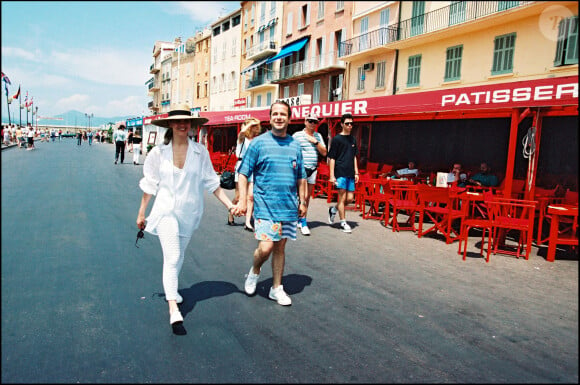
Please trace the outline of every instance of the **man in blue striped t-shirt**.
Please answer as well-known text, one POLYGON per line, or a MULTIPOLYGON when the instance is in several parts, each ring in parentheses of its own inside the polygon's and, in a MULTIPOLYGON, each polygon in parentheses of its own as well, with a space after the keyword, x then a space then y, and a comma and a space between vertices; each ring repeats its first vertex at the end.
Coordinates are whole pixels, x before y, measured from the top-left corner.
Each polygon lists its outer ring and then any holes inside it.
POLYGON ((248 147, 238 171, 239 175, 238 181, 240 194, 238 206, 234 209, 234 215, 244 215, 246 211, 246 189, 248 177, 254 175, 254 219, 255 237, 258 241, 258 246, 253 255, 253 265, 248 274, 245 284, 245 290, 248 295, 254 295, 262 266, 272 253, 272 263, 273 283, 269 293, 269 298, 285 306, 291 305, 291 299, 283 289, 282 280, 285 258, 285 247, 287 239, 296 240, 296 228, 299 217, 304 217, 308 209, 305 202, 306 190, 306 175, 300 143, 287 134, 291 111, 290 107, 286 102, 278 101, 270 107, 270 118, 271 132, 267 132, 255 138, 248 147))

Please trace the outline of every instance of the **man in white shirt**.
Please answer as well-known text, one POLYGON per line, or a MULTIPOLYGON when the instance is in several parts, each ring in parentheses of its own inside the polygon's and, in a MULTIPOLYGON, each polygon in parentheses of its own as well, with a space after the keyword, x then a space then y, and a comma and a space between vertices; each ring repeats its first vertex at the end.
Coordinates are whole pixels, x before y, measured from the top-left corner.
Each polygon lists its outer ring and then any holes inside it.
POLYGON ((125 127, 122 123, 118 128, 118 130, 114 132, 113 137, 113 141, 116 147, 115 154, 115 163, 116 165, 120 154, 121 162, 122 164, 124 161, 124 150, 126 145, 127 135, 125 131, 125 127))
POLYGON ((407 168, 403 168, 396 171, 395 174, 398 178, 403 178, 407 175, 411 175, 418 176, 418 169, 417 169, 414 161, 410 161, 408 162, 408 166, 407 168))

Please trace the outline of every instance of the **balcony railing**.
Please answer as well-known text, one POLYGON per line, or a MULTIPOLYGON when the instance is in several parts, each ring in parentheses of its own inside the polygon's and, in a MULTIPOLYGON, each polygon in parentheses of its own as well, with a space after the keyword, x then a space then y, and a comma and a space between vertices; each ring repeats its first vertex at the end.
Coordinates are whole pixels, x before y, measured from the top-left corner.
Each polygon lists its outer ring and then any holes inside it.
POLYGON ((400 22, 398 26, 382 27, 378 29, 347 40, 341 43, 340 56, 350 55, 391 43, 397 41, 404 40, 416 36, 446 29, 451 26, 457 25, 471 21, 494 14, 502 13, 515 8, 524 7, 537 1, 460 1, 447 6, 400 22))
POLYGON ((273 41, 266 40, 262 42, 257 44, 256 44, 251 47, 247 49, 246 57, 251 60, 258 56, 264 56, 273 52, 277 50, 277 43, 273 41))
POLYGON ((380 27, 379 29, 372 31, 342 42, 340 46, 339 57, 349 55, 388 44, 397 40, 397 29, 394 27, 380 27))
POLYGON ((245 90, 262 85, 270 83, 274 78, 274 74, 272 72, 268 72, 267 74, 259 76, 254 79, 247 79, 245 83, 245 90))
POLYGON ((157 68, 156 69, 155 64, 152 64, 150 67, 150 73, 155 73, 159 72, 159 68, 157 68))
POLYGON ((344 68, 344 62, 338 59, 337 52, 333 51, 325 55, 314 56, 314 57, 285 66, 281 66, 278 77, 274 76, 274 79, 281 80, 302 75, 321 70, 325 68, 334 67, 340 67, 344 68))

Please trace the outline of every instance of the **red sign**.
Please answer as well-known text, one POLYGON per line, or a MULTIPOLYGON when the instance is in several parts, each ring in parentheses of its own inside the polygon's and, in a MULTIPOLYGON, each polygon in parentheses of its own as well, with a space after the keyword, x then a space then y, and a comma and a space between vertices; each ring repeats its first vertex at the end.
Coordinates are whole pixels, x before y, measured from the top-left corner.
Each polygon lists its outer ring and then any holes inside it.
MULTIPOLYGON (((339 117, 345 113, 350 113, 356 116, 374 116, 410 113, 508 108, 578 105, 578 76, 567 76, 526 81, 494 84, 480 86, 453 88, 442 90, 392 95, 388 96, 295 106, 291 107, 292 113, 292 119, 302 120, 310 113, 316 114, 320 117, 339 117)), ((258 110, 204 112, 200 115, 209 119, 208 125, 223 125, 241 123, 248 117, 254 117, 263 122, 269 120, 269 107, 258 110)))
POLYGON ((234 99, 234 107, 242 107, 246 105, 246 98, 241 98, 237 99, 234 99))
POLYGON ((162 114, 146 117, 143 118, 143 125, 151 124, 151 121, 154 120, 168 117, 168 113, 163 113, 165 114, 162 114))

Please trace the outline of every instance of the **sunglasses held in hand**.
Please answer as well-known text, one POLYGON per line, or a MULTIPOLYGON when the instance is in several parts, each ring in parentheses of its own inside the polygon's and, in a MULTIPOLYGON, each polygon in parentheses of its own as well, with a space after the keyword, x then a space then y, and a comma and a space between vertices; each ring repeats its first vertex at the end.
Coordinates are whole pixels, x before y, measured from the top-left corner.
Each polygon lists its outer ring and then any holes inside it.
POLYGON ((137 244, 137 243, 140 238, 144 238, 144 233, 142 229, 141 228, 137 234, 137 236, 135 244, 135 245, 138 249, 139 247, 137 244))

